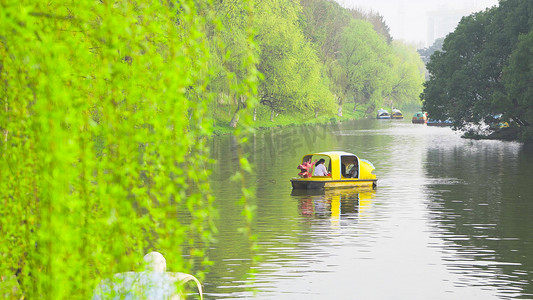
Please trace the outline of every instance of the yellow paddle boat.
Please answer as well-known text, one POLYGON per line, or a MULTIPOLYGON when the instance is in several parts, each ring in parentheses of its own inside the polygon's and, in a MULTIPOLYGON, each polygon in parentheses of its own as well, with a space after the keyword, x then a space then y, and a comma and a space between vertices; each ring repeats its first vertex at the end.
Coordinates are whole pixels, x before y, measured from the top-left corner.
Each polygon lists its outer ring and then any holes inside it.
POLYGON ((377 182, 376 176, 372 172, 375 168, 371 162, 361 159, 354 154, 340 151, 327 152, 308 154, 303 157, 302 162, 297 168, 301 170, 297 177, 291 179, 293 189, 322 189, 339 188, 362 187, 375 187, 377 182), (323 172, 324 170, 328 173, 323 172))
POLYGON ((398 109, 392 109, 391 119, 402 119, 404 118, 402 112, 398 109))

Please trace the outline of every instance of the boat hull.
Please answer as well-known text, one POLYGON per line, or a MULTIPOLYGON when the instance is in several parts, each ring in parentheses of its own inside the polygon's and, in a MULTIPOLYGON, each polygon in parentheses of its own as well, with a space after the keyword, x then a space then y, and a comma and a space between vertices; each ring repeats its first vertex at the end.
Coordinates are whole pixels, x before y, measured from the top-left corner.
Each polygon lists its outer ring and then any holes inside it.
POLYGON ((446 123, 432 123, 428 122, 427 125, 428 126, 444 127, 448 127, 452 126, 452 124, 446 123))
POLYGON ((339 180, 325 179, 320 179, 308 178, 306 179, 296 178, 291 180, 293 189, 304 189, 309 190, 320 189, 341 188, 364 187, 375 187, 378 179, 343 179, 339 180))
POLYGON ((451 121, 442 121, 428 120, 427 125, 428 126, 435 126, 442 127, 451 126, 453 125, 451 121))

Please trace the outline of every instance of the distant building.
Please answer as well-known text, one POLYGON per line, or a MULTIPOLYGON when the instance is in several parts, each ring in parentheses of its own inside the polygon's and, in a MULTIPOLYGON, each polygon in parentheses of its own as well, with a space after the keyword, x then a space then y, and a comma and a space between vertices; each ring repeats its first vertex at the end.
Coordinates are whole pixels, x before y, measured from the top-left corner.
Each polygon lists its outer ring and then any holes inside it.
POLYGON ((441 37, 445 37, 449 33, 455 30, 456 27, 463 16, 469 15, 476 10, 474 9, 444 9, 436 11, 428 11, 427 16, 428 25, 427 38, 428 46, 431 46, 436 39, 441 37))

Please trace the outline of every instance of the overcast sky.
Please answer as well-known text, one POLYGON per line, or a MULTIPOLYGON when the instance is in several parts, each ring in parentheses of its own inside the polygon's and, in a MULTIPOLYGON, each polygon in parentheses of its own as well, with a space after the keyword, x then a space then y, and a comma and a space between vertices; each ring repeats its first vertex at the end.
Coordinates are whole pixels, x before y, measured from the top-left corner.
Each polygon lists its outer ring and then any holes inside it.
POLYGON ((384 18, 394 39, 400 39, 414 44, 418 47, 425 47, 431 45, 434 39, 443 36, 448 32, 453 31, 461 16, 467 15, 494 6, 498 4, 498 0, 335 0, 344 7, 351 8, 361 8, 365 11, 373 10, 379 12, 384 18))

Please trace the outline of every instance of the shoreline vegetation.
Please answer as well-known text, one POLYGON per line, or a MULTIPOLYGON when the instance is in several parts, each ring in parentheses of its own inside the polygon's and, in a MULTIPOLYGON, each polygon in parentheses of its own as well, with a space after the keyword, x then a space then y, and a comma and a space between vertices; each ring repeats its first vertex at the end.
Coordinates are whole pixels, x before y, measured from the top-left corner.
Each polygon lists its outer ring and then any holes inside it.
POLYGON ((487 135, 477 134, 473 132, 465 132, 461 137, 463 138, 477 140, 491 140, 510 141, 527 142, 522 139, 520 129, 516 127, 512 127, 510 128, 504 128, 498 129, 494 131, 487 135))
MULTIPOLYGON (((337 123, 346 121, 375 118, 375 111, 361 105, 354 111, 354 103, 348 103, 343 106, 343 115, 339 117, 338 115, 321 115, 316 117, 309 113, 299 112, 287 114, 280 114, 276 115, 271 119, 271 114, 266 106, 259 106, 256 110, 256 120, 249 121, 247 126, 256 130, 315 124, 315 125, 337 123)), ((507 128, 502 128, 494 130, 488 134, 481 134, 477 133, 473 130, 464 131, 460 138, 476 140, 490 140, 511 141, 526 142, 522 139, 520 129, 516 127, 511 127, 507 128)), ((234 133, 235 129, 229 125, 229 121, 232 117, 234 106, 229 106, 219 109, 217 116, 213 118, 213 135, 216 136, 234 133)), ((411 114, 416 111, 420 110, 420 107, 410 105, 399 109, 404 113, 404 119, 410 119, 411 114)))
MULTIPOLYGON (((353 111, 353 103, 349 103, 343 106, 343 115, 339 117, 340 116, 334 114, 328 115, 323 114, 316 117, 312 113, 298 112, 292 112, 289 114, 281 114, 275 115, 271 121, 270 114, 267 107, 261 106, 257 107, 256 112, 256 121, 250 120, 247 125, 248 126, 254 129, 262 129, 283 127, 303 125, 314 124, 326 124, 334 122, 338 122, 361 119, 373 115, 375 112, 366 112, 367 109, 359 106, 356 111, 353 111)), ((220 135, 229 134, 235 131, 235 128, 229 126, 229 121, 234 110, 231 105, 224 109, 229 113, 220 113, 214 118, 213 135, 220 135)))
MULTIPOLYGON (((256 18, 247 22, 236 12, 245 8, 242 3, 215 2, 214 6, 219 14, 221 23, 226 30, 218 37, 224 45, 223 49, 213 52, 214 71, 212 80, 208 84, 208 89, 213 95, 212 101, 206 109, 212 118, 215 134, 230 132, 242 122, 253 128, 284 126, 296 124, 325 123, 337 120, 360 118, 366 114, 372 114, 379 107, 402 107, 406 105, 420 105, 419 95, 422 91, 426 70, 423 62, 415 46, 392 38, 383 17, 377 13, 345 8, 335 2, 320 0, 305 0, 297 2, 285 2, 281 0, 259 1, 254 8, 256 18), (257 87, 251 94, 243 94, 238 91, 228 92, 233 87, 238 87, 250 74, 257 75, 257 87), (252 49, 253 60, 243 60, 243 47, 248 43, 247 36, 253 36, 255 45, 252 49), (256 66, 255 72, 249 72, 250 65, 256 66), (283 8, 280 12, 276 9, 281 3, 283 8), (353 111, 354 104, 358 109, 353 111)), ((189 94, 194 95, 192 88, 189 94)))
MULTIPOLYGON (((354 103, 343 104, 342 117, 335 114, 326 114, 315 116, 311 113, 301 112, 291 112, 288 114, 278 114, 271 120, 271 114, 267 107, 263 106, 259 106, 256 111, 256 121, 251 120, 246 125, 251 128, 260 130, 263 129, 315 124, 327 124, 369 118, 375 118, 376 110, 372 110, 365 106, 359 104, 354 112, 354 103)), ((235 107, 229 106, 220 110, 216 117, 213 120, 213 135, 219 135, 230 134, 236 130, 228 125, 235 107), (222 113, 223 110, 227 113, 222 113)), ((420 110, 419 106, 413 105, 407 105, 400 109, 404 114, 404 119, 409 119, 412 112, 420 110)), ((383 108, 390 111, 390 108, 383 108)))

